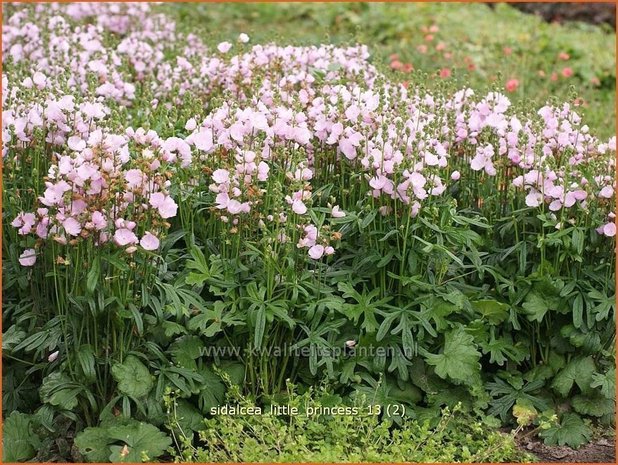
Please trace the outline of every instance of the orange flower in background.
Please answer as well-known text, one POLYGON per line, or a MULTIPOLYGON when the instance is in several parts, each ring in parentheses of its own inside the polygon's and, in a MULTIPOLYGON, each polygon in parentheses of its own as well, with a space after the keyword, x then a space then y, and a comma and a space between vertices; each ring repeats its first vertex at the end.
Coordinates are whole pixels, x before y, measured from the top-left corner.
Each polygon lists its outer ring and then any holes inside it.
POLYGON ((429 31, 429 32, 433 33, 437 33, 439 31, 439 27, 438 26, 434 24, 435 25, 430 26, 429 31))
POLYGON ((506 83, 505 88, 508 92, 512 92, 516 91, 519 86, 519 82, 518 80, 513 78, 513 79, 508 80, 506 83))
POLYGON ((435 37, 431 34, 427 34, 424 39, 426 40, 424 41, 428 41, 428 42, 433 40, 434 38, 435 37))
POLYGON ((442 68, 439 73, 440 78, 447 78, 451 76, 451 72, 450 68, 442 68))
POLYGON ((564 52, 560 52, 558 56, 559 59, 565 61, 569 60, 570 59, 570 55, 568 53, 564 52))
POLYGON ((544 70, 540 70, 539 69, 538 74, 541 77, 545 77, 546 75, 545 71, 544 70))
POLYGON ((558 74, 554 72, 553 72, 550 77, 551 81, 557 81, 558 79, 558 74))
POLYGON ((446 44, 443 42, 441 42, 437 44, 435 48, 436 48, 437 51, 441 51, 445 49, 446 49, 446 44))
POLYGON ((404 63, 401 69, 402 72, 409 73, 413 71, 414 69, 413 65, 410 63, 404 63))
POLYGON ((595 86, 600 86, 601 83, 598 77, 594 77, 592 78, 591 79, 591 83, 595 86))
POLYGON ((511 47, 504 47, 503 50, 503 52, 505 56, 509 56, 511 55, 513 51, 511 47))
POLYGON ((427 52, 428 49, 426 45, 422 44, 418 46, 417 47, 417 51, 422 54, 428 53, 427 52))
POLYGON ((573 71, 572 68, 568 67, 565 67, 561 72, 561 73, 563 77, 568 78, 572 76, 573 75, 573 71))

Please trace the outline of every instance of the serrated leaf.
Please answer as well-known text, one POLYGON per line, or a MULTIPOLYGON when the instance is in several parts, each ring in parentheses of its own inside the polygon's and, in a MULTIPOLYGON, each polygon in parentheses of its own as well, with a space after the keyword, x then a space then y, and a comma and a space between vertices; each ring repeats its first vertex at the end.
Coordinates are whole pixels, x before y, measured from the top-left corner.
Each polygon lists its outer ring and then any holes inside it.
POLYGON ((129 355, 122 364, 118 363, 112 366, 112 374, 118 385, 118 390, 122 393, 138 399, 146 396, 153 386, 153 382, 152 377, 147 367, 135 356, 129 355))
POLYGON ((207 413, 211 407, 219 406, 223 402, 225 393, 225 386, 220 377, 215 374, 212 370, 206 367, 202 367, 199 372, 202 376, 204 380, 204 386, 201 390, 199 396, 199 406, 203 413, 207 413))
POLYGON ((109 461, 110 454, 111 452, 109 446, 113 441, 109 436, 107 428, 101 427, 91 427, 85 429, 76 436, 74 442, 80 453, 90 462, 103 463, 109 461))
POLYGON ((478 377, 480 366, 479 361, 481 354, 477 351, 473 342, 473 337, 467 334, 464 329, 461 327, 446 334, 444 348, 441 354, 427 354, 425 357, 427 364, 435 366, 435 373, 442 378, 448 378, 460 382, 469 383, 478 377))
POLYGON ((473 308, 477 311, 492 325, 498 325, 507 319, 509 315, 509 307, 507 304, 499 302, 495 300, 478 300, 470 302, 473 308))
POLYGON ((25 461, 33 458, 36 454, 37 449, 40 445, 40 438, 34 433, 31 416, 20 412, 14 411, 5 419, 3 426, 3 463, 25 461))
POLYGON ((616 381, 616 373, 615 368, 611 367, 605 374, 595 373, 593 376, 593 380, 590 386, 594 388, 599 388, 600 392, 608 399, 615 399, 616 381))
POLYGON ((198 358, 202 355, 204 345, 200 338, 196 336, 183 336, 172 344, 169 349, 175 361, 185 368, 195 368, 195 364, 194 360, 198 358))
POLYGON ((191 403, 181 398, 178 402, 176 407, 173 411, 173 419, 177 422, 182 434, 186 436, 190 436, 202 426, 204 417, 191 403))
POLYGON ((177 323, 169 321, 165 321, 160 325, 163 327, 165 336, 169 337, 173 337, 173 336, 182 334, 186 334, 186 330, 185 327, 177 323))
POLYGON ((588 395, 577 395, 572 398, 571 403, 574 410, 580 414, 601 417, 604 415, 614 413, 615 409, 615 402, 612 400, 599 395, 594 396, 588 395))
POLYGON ((595 369, 595 366, 593 358, 589 356, 587 357, 574 359, 565 366, 555 377, 551 386, 556 392, 560 393, 563 397, 567 397, 574 384, 578 385, 582 391, 587 390, 590 386, 595 369))
POLYGON ((545 444, 550 445, 558 445, 562 446, 567 445, 575 449, 588 442, 592 434, 590 429, 581 419, 577 414, 571 413, 565 413, 562 418, 559 425, 555 425, 546 430, 541 431, 539 435, 545 439, 545 444))
POLYGON ((167 448, 171 445, 171 439, 157 428, 152 425, 143 423, 120 426, 109 426, 108 431, 109 437, 114 440, 123 442, 127 446, 114 445, 110 446, 111 454, 108 459, 113 462, 136 462, 151 461, 164 453, 167 448))
POLYGON ((526 296, 526 300, 523 304, 524 313, 525 313, 528 320, 541 322, 543 318, 549 309, 544 297, 533 291, 526 296))

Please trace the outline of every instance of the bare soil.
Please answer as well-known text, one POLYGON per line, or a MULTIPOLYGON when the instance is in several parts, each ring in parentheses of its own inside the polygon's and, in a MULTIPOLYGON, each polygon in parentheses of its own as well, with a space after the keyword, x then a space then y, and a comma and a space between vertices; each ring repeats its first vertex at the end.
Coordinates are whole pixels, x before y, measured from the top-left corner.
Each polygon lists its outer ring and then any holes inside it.
POLYGON ((510 5, 525 12, 539 15, 549 22, 580 21, 595 24, 607 23, 615 28, 616 24, 616 7, 614 3, 531 3, 528 2, 524 3, 510 3, 510 5))
POLYGON ((615 437, 603 437, 594 440, 578 449, 573 449, 566 446, 546 446, 542 441, 537 438, 532 438, 522 439, 518 444, 521 449, 533 454, 538 457, 539 461, 544 462, 588 463, 616 463, 615 446, 615 437))

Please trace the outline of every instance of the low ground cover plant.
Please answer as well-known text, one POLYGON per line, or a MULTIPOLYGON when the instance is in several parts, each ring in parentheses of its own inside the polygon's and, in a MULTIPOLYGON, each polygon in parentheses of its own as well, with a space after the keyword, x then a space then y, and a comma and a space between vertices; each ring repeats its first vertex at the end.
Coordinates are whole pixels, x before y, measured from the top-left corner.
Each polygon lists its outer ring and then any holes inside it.
MULTIPOLYGON (((590 437, 590 422, 612 425, 615 407, 615 137, 599 139, 571 104, 553 100, 537 107, 513 104, 498 88, 480 95, 469 87, 426 89, 392 81, 372 63, 367 46, 252 44, 248 35, 209 47, 196 35, 177 32, 174 21, 145 4, 74 4, 7 7, 3 37, 3 411, 7 460, 31 459, 43 440, 71 430, 80 453, 89 461, 146 461, 175 454, 187 460, 259 459, 269 443, 244 429, 242 457, 216 447, 212 431, 233 435, 234 421, 210 413, 230 396, 260 406, 287 392, 289 382, 304 388, 326 383, 331 394, 344 403, 363 395, 383 413, 357 429, 348 449, 313 449, 317 458, 378 460, 390 453, 408 457, 410 434, 435 435, 444 407, 457 408, 494 426, 515 424, 523 417, 540 427, 546 442, 579 446, 590 437), (395 441, 391 448, 363 449, 361 430, 371 425, 395 441)), ((503 436, 478 437, 475 429, 468 450, 419 451, 418 460, 468 460, 503 436)), ((255 418, 254 428, 274 427, 285 438, 284 420, 255 418)), ((338 419, 330 426, 349 431, 359 420, 338 419)), ((502 446, 482 460, 514 458, 502 446)), ((295 452, 285 449, 278 459, 291 459, 295 452)))

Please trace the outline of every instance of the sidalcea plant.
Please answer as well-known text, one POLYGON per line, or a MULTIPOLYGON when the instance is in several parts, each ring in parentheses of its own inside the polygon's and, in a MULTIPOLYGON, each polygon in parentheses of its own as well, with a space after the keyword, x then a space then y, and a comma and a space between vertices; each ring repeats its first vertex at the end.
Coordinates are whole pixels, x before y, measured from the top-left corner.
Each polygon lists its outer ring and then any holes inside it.
MULTIPOLYGON (((286 380, 310 384, 326 379, 341 394, 378 389, 381 404, 402 403, 410 416, 429 417, 443 406, 462 399, 467 409, 507 418, 516 401, 525 400, 544 411, 573 394, 605 398, 603 410, 579 401, 572 403, 578 413, 609 419, 614 404, 603 384, 614 354, 615 139, 597 140, 571 105, 551 102, 537 110, 516 108, 499 91, 478 97, 471 88, 434 92, 391 82, 371 63, 367 47, 249 45, 248 35, 208 48, 198 36, 178 34, 172 21, 144 4, 76 4, 10 7, 3 33, 3 202, 5 216, 3 249, 6 356, 19 370, 4 376, 36 376, 44 411, 54 410, 92 426, 116 411, 161 426, 161 399, 166 389, 178 390, 190 409, 205 411, 223 401, 223 386, 212 370, 213 363, 236 373, 245 390, 262 399, 284 390, 286 380), (573 382, 577 366, 588 375, 573 382), (356 352, 337 352, 349 342, 356 352)), ((10 410, 29 408, 18 394, 5 407, 10 410)))

